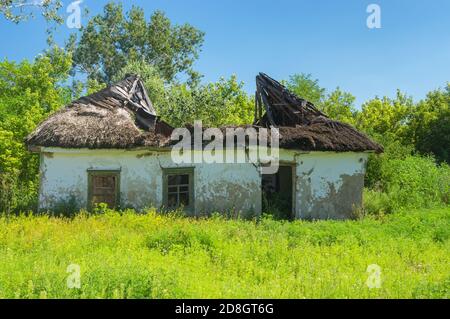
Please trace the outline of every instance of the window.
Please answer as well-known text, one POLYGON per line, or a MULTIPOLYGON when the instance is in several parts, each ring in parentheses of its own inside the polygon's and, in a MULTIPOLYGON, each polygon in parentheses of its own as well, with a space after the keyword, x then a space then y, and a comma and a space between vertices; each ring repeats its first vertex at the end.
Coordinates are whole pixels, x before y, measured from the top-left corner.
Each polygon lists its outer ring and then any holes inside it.
POLYGON ((120 202, 120 189, 119 191, 120 182, 119 184, 120 172, 118 171, 105 171, 93 170, 88 172, 88 209, 90 210, 95 207, 96 204, 103 203, 107 204, 108 207, 113 209, 118 207, 120 202))
POLYGON ((189 210, 193 209, 194 205, 194 201, 193 176, 193 168, 176 168, 172 169, 165 169, 163 178, 164 190, 164 205, 166 208, 173 209, 181 206, 189 210))

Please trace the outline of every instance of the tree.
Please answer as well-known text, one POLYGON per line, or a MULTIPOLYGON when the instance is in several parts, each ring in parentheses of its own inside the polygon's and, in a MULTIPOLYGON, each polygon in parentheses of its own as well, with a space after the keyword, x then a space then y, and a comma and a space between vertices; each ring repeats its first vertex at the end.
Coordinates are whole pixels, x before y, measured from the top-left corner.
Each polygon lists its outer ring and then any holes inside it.
POLYGON ((354 123, 354 115, 355 111, 353 103, 354 103, 355 97, 349 93, 343 91, 338 87, 330 93, 327 93, 325 88, 322 88, 319 84, 318 79, 313 79, 312 74, 293 74, 286 83, 288 89, 299 97, 307 100, 315 105, 320 110, 332 119, 352 124, 354 123))
POLYGON ((39 56, 32 62, 24 61, 20 63, 11 62, 7 60, 0 62, 0 194, 0 211, 11 209, 18 206, 18 202, 24 202, 35 199, 38 184, 37 177, 39 161, 37 156, 28 152, 24 143, 24 139, 36 126, 40 122, 51 113, 67 103, 71 98, 70 90, 61 84, 67 80, 71 65, 71 57, 62 50, 55 47, 39 56))
POLYGON ((180 74, 187 74, 192 82, 198 82, 199 75, 192 68, 194 62, 198 57, 203 41, 204 33, 188 24, 174 26, 162 11, 154 11, 148 23, 145 18, 144 12, 141 8, 133 6, 131 10, 125 15, 121 4, 108 3, 104 8, 104 13, 91 18, 86 27, 80 28, 81 36, 79 42, 73 35, 67 47, 73 50, 74 68, 86 73, 88 77, 102 83, 110 84, 117 74, 126 66, 128 61, 142 61, 154 66, 165 81, 173 81, 180 74))
POLYGON ((159 115, 159 107, 165 103, 168 86, 166 87, 164 80, 161 76, 156 68, 152 65, 141 60, 136 61, 132 60, 127 63, 125 67, 120 70, 113 78, 113 82, 117 82, 125 78, 126 74, 138 74, 143 81, 146 87, 149 97, 156 109, 159 115))
POLYGON ((251 124, 253 120, 254 112, 254 101, 242 89, 243 83, 237 81, 236 77, 232 76, 231 78, 227 79, 222 78, 217 82, 204 85, 199 85, 192 88, 184 84, 178 84, 168 87, 160 104, 155 103, 159 115, 170 124, 177 127, 192 123, 196 120, 202 120, 204 125, 214 127, 228 125, 251 124))
POLYGON ((422 154, 433 154, 439 162, 445 161, 450 164, 450 82, 444 90, 436 90, 428 93, 426 98, 417 104, 412 113, 409 128, 409 135, 417 150, 422 154))
POLYGON ((354 107, 355 97, 349 93, 342 91, 338 86, 334 91, 328 94, 322 103, 318 105, 319 109, 332 119, 336 120, 350 124, 355 124, 354 116, 356 111, 354 107))
POLYGON ((356 124, 357 128, 364 131, 373 137, 390 135, 389 139, 395 139, 400 141, 405 145, 412 144, 408 136, 408 124, 414 105, 412 99, 398 90, 395 100, 387 97, 373 99, 366 102, 362 105, 362 109, 356 116, 356 124))
POLYGON ((325 88, 320 87, 318 79, 313 79, 311 74, 306 74, 302 73, 300 74, 295 74, 289 77, 289 79, 286 84, 288 89, 299 97, 307 100, 317 106, 322 103, 325 96, 325 88))
POLYGON ((58 0, 37 0, 33 1, 25 0, 0 0, 0 12, 6 19, 10 20, 15 23, 27 20, 29 17, 33 17, 33 9, 38 9, 47 21, 53 21, 58 23, 62 23, 62 18, 59 16, 58 11, 62 6, 62 2, 58 0))
POLYGON ((139 74, 144 83, 150 98, 159 116, 168 123, 176 127, 180 127, 187 124, 191 124, 196 120, 202 120, 205 125, 212 126, 216 126, 238 124, 252 124, 254 113, 254 101, 243 89, 243 83, 238 81, 235 75, 227 79, 222 78, 217 82, 200 85, 192 86, 181 83, 166 83, 154 66, 141 61, 130 61, 117 75, 113 81, 117 81, 123 79, 126 74, 134 73, 139 74))

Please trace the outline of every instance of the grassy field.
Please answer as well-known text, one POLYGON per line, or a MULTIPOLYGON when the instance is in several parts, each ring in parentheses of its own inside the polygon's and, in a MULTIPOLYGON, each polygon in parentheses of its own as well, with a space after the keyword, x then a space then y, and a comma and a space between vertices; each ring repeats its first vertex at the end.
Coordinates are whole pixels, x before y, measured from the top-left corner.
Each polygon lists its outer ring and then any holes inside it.
POLYGON ((265 219, 259 222, 230 220, 215 218, 199 220, 154 214, 138 215, 131 212, 119 213, 108 212, 102 215, 91 216, 81 215, 73 219, 54 218, 45 216, 0 217, 0 298, 254 298, 450 298, 450 208, 399 213, 378 219, 368 218, 359 221, 283 222, 265 219), (381 287, 370 289, 366 283, 371 274, 366 269, 371 263, 381 267, 381 287), (70 264, 79 265, 81 288, 68 289, 67 279, 74 275, 70 264))

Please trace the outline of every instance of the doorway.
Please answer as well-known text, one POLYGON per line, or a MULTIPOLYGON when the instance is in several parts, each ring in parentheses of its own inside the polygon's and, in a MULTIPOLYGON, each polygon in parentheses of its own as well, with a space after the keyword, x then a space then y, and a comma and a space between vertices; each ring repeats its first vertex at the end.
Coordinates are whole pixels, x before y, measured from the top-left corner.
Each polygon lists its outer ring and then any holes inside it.
POLYGON ((290 220, 294 218, 294 188, 295 164, 280 164, 278 172, 274 174, 262 174, 262 183, 261 187, 262 191, 262 208, 264 213, 272 214, 277 219, 285 219, 290 220))

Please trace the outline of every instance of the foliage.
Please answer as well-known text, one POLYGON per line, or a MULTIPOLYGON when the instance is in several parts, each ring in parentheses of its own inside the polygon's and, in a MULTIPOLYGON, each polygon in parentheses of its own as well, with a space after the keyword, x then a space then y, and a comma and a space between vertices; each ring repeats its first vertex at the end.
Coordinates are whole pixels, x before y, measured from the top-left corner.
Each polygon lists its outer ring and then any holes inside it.
POLYGON ((386 191, 395 205, 394 210, 403 207, 428 207, 441 204, 449 204, 450 192, 450 169, 448 165, 444 164, 437 166, 433 158, 414 156, 409 156, 404 159, 396 159, 385 162, 381 168, 382 174, 382 189, 386 191))
POLYGON ((73 52, 73 62, 75 67, 88 75, 88 77, 102 83, 111 84, 112 80, 126 65, 128 61, 143 61, 156 67, 162 78, 166 81, 173 81, 178 74, 184 73, 190 76, 191 81, 196 82, 199 76, 192 68, 194 62, 197 58, 202 44, 204 34, 189 24, 179 25, 173 25, 163 12, 157 10, 152 14, 149 22, 146 21, 143 10, 135 6, 128 12, 124 14, 122 5, 111 2, 106 5, 102 14, 93 17, 86 26, 81 28, 81 35, 78 42, 73 35, 68 46, 73 52))
POLYGON ((123 78, 126 74, 133 73, 138 73, 143 80, 151 100, 159 116, 164 120, 175 127, 180 127, 187 124, 191 124, 196 120, 202 120, 205 126, 211 126, 215 127, 225 125, 252 124, 254 113, 254 101, 243 89, 243 83, 238 81, 236 76, 232 76, 228 79, 221 78, 218 82, 199 85, 192 87, 185 84, 175 83, 169 85, 165 84, 155 67, 144 62, 140 61, 130 61, 117 75, 117 80, 123 78))
POLYGON ((379 162, 380 166, 376 170, 380 176, 377 180, 377 184, 372 188, 365 190, 365 195, 364 204, 366 213, 378 214, 391 213, 403 208, 410 208, 444 206, 450 204, 450 168, 445 162, 437 166, 433 158, 408 155, 402 158, 388 157, 383 159, 379 162))
POLYGON ((37 156, 30 153, 24 144, 24 138, 49 114, 68 102, 71 98, 70 90, 60 84, 67 79, 72 59, 62 50, 56 47, 39 56, 32 62, 24 61, 18 64, 7 60, 0 62, 0 180, 2 199, 0 203, 0 210, 8 210, 20 205, 19 201, 24 201, 36 193, 39 160, 37 156), (5 198, 9 198, 9 202, 3 202, 5 198))
POLYGON ((411 118, 409 125, 409 131, 410 139, 419 153, 426 154, 433 154, 439 162, 445 161, 450 165, 450 88, 450 83, 448 83, 445 90, 436 90, 428 93, 426 98, 417 104, 411 118))
POLYGON ((293 74, 286 83, 288 89, 298 96, 311 102, 320 110, 332 119, 351 124, 355 122, 354 116, 356 111, 354 105, 355 97, 349 93, 343 91, 338 87, 333 91, 328 93, 325 88, 322 88, 319 83, 318 79, 313 79, 311 74, 305 74, 293 74))
POLYGON ((373 136, 386 136, 390 138, 394 137, 402 142, 402 144, 409 144, 404 140, 406 135, 408 121, 413 107, 413 103, 412 99, 401 92, 397 91, 396 99, 391 99, 387 97, 373 99, 363 104, 361 110, 356 116, 356 127, 373 136))
POLYGON ((323 102, 319 107, 326 115, 333 119, 346 123, 350 124, 354 124, 355 120, 355 115, 356 111, 354 105, 355 97, 349 93, 342 91, 338 86, 335 90, 328 94, 326 98, 323 102))
POLYGON ((384 163, 393 159, 397 160, 401 160, 413 154, 414 152, 414 147, 411 145, 404 145, 397 139, 395 135, 380 135, 376 134, 371 137, 379 143, 384 146, 384 152, 381 154, 373 154, 369 155, 368 163, 366 168, 365 183, 366 186, 373 189, 380 189, 380 184, 382 181, 382 173, 381 168, 384 163))
POLYGON ((450 298, 450 279, 448 271, 450 241, 450 217, 448 208, 423 211, 407 211, 375 219, 370 217, 355 221, 286 222, 264 219, 260 221, 228 220, 218 217, 207 219, 194 219, 157 215, 152 210, 142 215, 130 211, 120 212, 106 211, 100 215, 79 214, 72 219, 27 215, 0 217, 0 298, 450 298), (381 266, 381 289, 370 289, 366 284, 369 274, 366 269, 371 263, 381 266), (80 289, 69 289, 67 285, 68 277, 74 274, 67 271, 70 264, 80 265, 80 289))
POLYGON ((34 15, 32 9, 37 9, 47 21, 53 21, 58 23, 62 23, 62 17, 58 14, 58 10, 62 7, 62 2, 58 0, 29 1, 27 0, 0 0, 0 14, 4 16, 7 19, 15 23, 18 23, 26 20, 34 15))
POLYGON ((227 79, 221 78, 218 82, 201 85, 190 89, 185 84, 173 86, 168 90, 164 103, 159 107, 160 115, 170 123, 177 127, 190 123, 192 123, 196 120, 202 120, 204 125, 215 127, 226 125, 250 124, 253 122, 254 106, 254 102, 242 89, 243 83, 237 81, 236 75, 227 79))
POLYGON ((141 78, 145 85, 149 97, 153 104, 155 108, 159 111, 160 105, 163 105, 165 102, 168 86, 158 71, 156 67, 144 61, 140 60, 130 60, 114 77, 114 83, 123 79, 129 74, 137 74, 141 78))
POLYGON ((320 86, 318 79, 313 79, 311 74, 306 74, 303 73, 299 74, 295 74, 289 77, 289 79, 286 84, 288 89, 295 94, 300 97, 307 100, 316 105, 320 105, 325 97, 325 89, 320 86))

